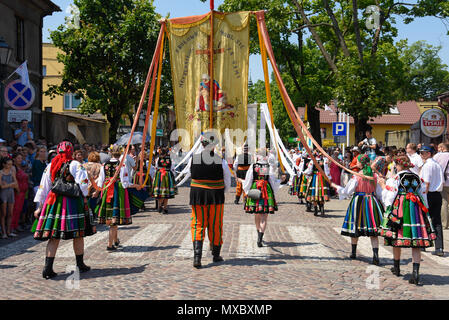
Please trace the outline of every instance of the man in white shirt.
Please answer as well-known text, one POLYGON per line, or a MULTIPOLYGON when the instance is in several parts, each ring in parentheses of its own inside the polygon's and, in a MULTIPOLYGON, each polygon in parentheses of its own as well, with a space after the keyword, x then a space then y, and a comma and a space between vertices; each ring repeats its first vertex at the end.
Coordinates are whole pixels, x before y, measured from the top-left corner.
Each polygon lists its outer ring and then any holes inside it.
POLYGON ((422 159, 418 153, 417 152, 418 148, 416 144, 412 143, 408 143, 406 147, 407 156, 409 157, 410 161, 414 166, 414 167, 409 169, 415 174, 419 175, 419 172, 424 163, 422 159))
MULTIPOLYGON (((136 169, 137 171, 137 166, 136 162, 132 156, 130 155, 131 151, 130 149, 128 153, 126 156, 124 163, 128 171, 129 177, 130 175, 130 180, 132 180, 131 176, 132 178, 136 169)), ((121 161, 124 155, 121 155, 119 161, 121 161)))
POLYGON ((359 142, 358 147, 362 149, 362 153, 364 153, 368 155, 372 161, 376 158, 376 149, 378 149, 377 143, 376 139, 372 136, 372 132, 371 129, 367 129, 365 133, 366 137, 363 141, 359 142))
POLYGON ((449 196, 449 143, 441 143, 438 147, 438 153, 433 157, 435 161, 439 163, 443 170, 443 174, 445 179, 442 192, 442 212, 441 210, 442 224, 443 228, 448 229, 449 227, 449 202, 448 204, 449 196))
POLYGON ((424 183, 423 192, 427 197, 428 208, 431 219, 437 235, 435 242, 435 251, 433 255, 444 256, 443 245, 443 236, 441 218, 441 213, 442 199, 441 192, 443 188, 444 181, 443 170, 439 164, 432 158, 431 148, 427 146, 422 146, 420 150, 420 154, 424 163, 420 172, 420 177, 424 183))

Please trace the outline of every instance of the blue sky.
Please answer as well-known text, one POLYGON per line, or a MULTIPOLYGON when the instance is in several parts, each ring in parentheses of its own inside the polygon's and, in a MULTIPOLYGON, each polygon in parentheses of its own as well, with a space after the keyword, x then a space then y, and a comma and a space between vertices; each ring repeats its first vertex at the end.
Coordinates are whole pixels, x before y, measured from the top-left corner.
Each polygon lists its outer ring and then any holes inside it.
MULTIPOLYGON (((440 52, 440 56, 445 64, 449 66, 449 37, 446 29, 442 22, 436 18, 419 18, 410 24, 406 25, 402 23, 400 18, 397 18, 397 26, 399 34, 396 40, 403 39, 408 39, 409 44, 419 40, 424 40, 433 45, 441 45, 442 49, 440 52)), ((170 13, 170 17, 178 17, 202 14, 209 11, 209 3, 204 3, 198 0, 154 0, 154 4, 157 12, 164 16, 170 13)), ((48 29, 53 30, 65 22, 63 18, 69 14, 65 13, 67 8, 74 0, 52 0, 61 8, 62 12, 56 13, 50 16, 44 18, 43 37, 43 42, 50 42, 48 29)), ((250 56, 250 72, 252 80, 256 81, 263 78, 263 72, 259 56, 250 56)), ((215 0, 215 9, 225 1, 223 0, 215 0)))

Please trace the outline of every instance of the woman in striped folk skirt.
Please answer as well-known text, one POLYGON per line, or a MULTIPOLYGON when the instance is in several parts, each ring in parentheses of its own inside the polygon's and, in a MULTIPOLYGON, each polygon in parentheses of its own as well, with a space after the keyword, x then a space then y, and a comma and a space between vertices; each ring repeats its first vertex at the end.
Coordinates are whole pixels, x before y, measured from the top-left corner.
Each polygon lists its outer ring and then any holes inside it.
POLYGON ((298 196, 299 192, 300 184, 300 180, 301 172, 297 171, 295 167, 296 174, 293 176, 292 183, 289 189, 288 193, 289 195, 298 196))
POLYGON ((436 238, 436 234, 428 211, 427 200, 421 192, 421 180, 418 175, 411 172, 408 168, 413 167, 408 156, 399 156, 394 159, 396 166, 397 174, 386 182, 380 181, 383 189, 383 202, 387 208, 381 228, 381 234, 385 239, 385 245, 393 247, 394 266, 390 269, 395 276, 400 276, 400 264, 401 248, 412 248, 413 273, 409 282, 417 285, 419 282, 419 270, 421 258, 421 248, 433 247, 433 242, 436 238))
POLYGON ((342 235, 351 237, 352 252, 350 258, 355 260, 358 240, 359 236, 365 236, 370 237, 373 250, 373 258, 372 263, 379 266, 378 247, 379 249, 378 236, 384 211, 380 200, 382 196, 382 189, 376 184, 377 175, 374 175, 370 166, 370 158, 365 154, 357 156, 357 167, 361 169, 364 175, 369 177, 373 177, 375 180, 370 180, 354 175, 353 177, 344 188, 336 184, 332 183, 332 187, 336 188, 340 198, 341 199, 347 198, 352 195, 343 224, 341 232, 342 235))
MULTIPOLYGON (((151 169, 155 169, 151 166, 150 172, 147 171, 148 165, 148 161, 144 160, 143 172, 140 172, 140 155, 137 158, 137 169, 133 177, 133 185, 140 185, 140 176, 142 176, 142 180, 143 186, 141 189, 135 188, 128 188, 128 190, 130 205, 131 215, 137 214, 139 210, 144 210, 145 206, 144 207, 145 202, 150 196, 151 191, 152 187, 152 174, 151 169)), ((149 156, 145 155, 145 159, 149 156)))
POLYGON ((174 165, 170 157, 168 148, 165 147, 160 150, 160 154, 156 161, 156 171, 153 182, 152 191, 152 195, 158 202, 158 208, 159 212, 168 213, 168 199, 174 198, 178 192, 175 179, 175 176, 173 172, 174 165))
POLYGON ((243 187, 244 191, 248 196, 245 203, 244 209, 246 213, 253 214, 255 215, 255 223, 258 234, 258 239, 257 243, 258 247, 263 247, 262 241, 267 225, 268 214, 274 214, 274 212, 278 210, 275 194, 279 188, 279 182, 270 173, 270 165, 268 162, 268 157, 263 155, 263 151, 262 150, 256 158, 256 163, 251 165, 246 175, 243 187), (256 197, 253 197, 249 190, 259 190, 260 196, 256 197))
MULTIPOLYGON (((324 208, 324 203, 329 200, 329 190, 327 181, 325 179, 315 166, 313 162, 314 161, 310 161, 307 168, 304 173, 305 175, 309 176, 309 183, 307 187, 306 196, 306 201, 313 203, 314 207, 314 215, 317 216, 318 214, 318 206, 319 206, 322 217, 325 213, 324 208)), ((327 162, 323 160, 318 154, 316 158, 320 165, 323 169, 327 176, 331 175, 329 169, 327 162)))
MULTIPOLYGON (((300 198, 302 204, 302 199, 305 199, 306 203, 306 210, 307 212, 311 212, 312 203, 309 201, 307 201, 307 189, 310 182, 310 176, 306 175, 303 170, 301 174, 299 181, 298 198, 300 198)), ((309 160, 305 164, 305 169, 308 165, 309 160)))
POLYGON ((77 266, 80 272, 90 271, 90 267, 86 266, 83 261, 84 249, 84 237, 92 235, 96 233, 96 227, 93 222, 93 217, 88 207, 86 196, 88 192, 88 176, 86 171, 78 161, 73 160, 73 145, 69 142, 64 141, 59 144, 57 149, 58 154, 46 168, 42 177, 39 188, 34 199, 38 204, 38 208, 35 212, 36 221, 32 229, 34 233, 34 239, 39 240, 48 240, 46 254, 45 266, 43 272, 43 278, 48 279, 58 276, 53 270, 54 260, 60 239, 66 240, 73 239, 73 243, 77 266), (62 180, 67 184, 79 189, 81 193, 77 198, 56 193, 52 191, 52 187, 57 180, 62 180))
POLYGON ((107 251, 115 251, 120 243, 118 236, 118 225, 127 225, 132 224, 128 191, 127 190, 128 187, 138 187, 129 183, 129 178, 127 169, 124 165, 119 169, 120 162, 119 160, 121 153, 120 147, 114 145, 111 150, 112 158, 104 164, 100 171, 99 184, 102 189, 101 201, 100 202, 96 209, 96 213, 98 216, 98 223, 107 225, 110 227, 107 251), (121 170, 119 174, 114 180, 114 176, 117 170, 121 170))

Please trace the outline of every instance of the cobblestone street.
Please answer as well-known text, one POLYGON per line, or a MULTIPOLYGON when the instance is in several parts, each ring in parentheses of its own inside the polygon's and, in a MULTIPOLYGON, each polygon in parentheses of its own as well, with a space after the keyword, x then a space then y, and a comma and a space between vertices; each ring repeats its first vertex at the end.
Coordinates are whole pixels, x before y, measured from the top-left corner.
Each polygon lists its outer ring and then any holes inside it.
MULTIPOLYGON (((403 250, 401 270, 402 278, 391 275, 392 257, 391 248, 384 247, 382 237, 380 251, 381 263, 379 267, 371 265, 372 253, 369 238, 360 238, 357 260, 349 260, 350 239, 339 234, 348 201, 332 200, 326 204, 326 215, 322 217, 305 212, 305 206, 297 204, 296 198, 288 195, 286 187, 281 189, 277 197, 279 210, 276 214, 269 217, 263 248, 258 248, 256 244, 257 235, 253 216, 244 213, 243 206, 234 204, 234 190, 227 193, 224 218, 224 242, 221 256, 226 260, 220 264, 213 264, 206 239, 202 262, 204 267, 198 270, 192 267, 193 253, 190 231, 190 209, 188 205, 189 188, 179 188, 179 195, 169 202, 169 214, 163 215, 149 208, 154 207, 154 202, 147 203, 147 210, 134 216, 132 225, 119 228, 119 236, 123 246, 116 252, 110 253, 106 251, 108 231, 104 226, 100 226, 96 235, 85 239, 85 263, 92 267, 91 271, 80 275, 79 288, 71 286, 70 269, 74 268, 75 262, 71 241, 61 242, 56 258, 54 268, 58 275, 54 280, 42 280, 42 273, 46 242, 35 241, 30 233, 23 233, 17 240, 0 240, 1 299, 162 299, 255 299, 279 299, 283 300, 312 299, 449 299, 449 255, 439 257, 431 255, 432 248, 424 252, 420 270, 422 286, 417 287, 408 283, 412 268, 411 250, 403 250)), ((445 229, 446 249, 449 235, 445 229)))

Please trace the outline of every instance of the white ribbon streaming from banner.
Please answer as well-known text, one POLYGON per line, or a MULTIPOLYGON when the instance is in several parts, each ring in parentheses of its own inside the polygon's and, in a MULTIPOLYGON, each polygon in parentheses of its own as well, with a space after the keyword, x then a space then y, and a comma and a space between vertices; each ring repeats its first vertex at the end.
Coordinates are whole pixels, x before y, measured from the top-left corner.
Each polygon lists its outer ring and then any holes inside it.
MULTIPOLYGON (((273 128, 271 126, 267 126, 269 130, 270 136, 273 143, 277 143, 280 147, 281 149, 279 153, 281 158, 281 160, 288 173, 292 176, 294 175, 294 172, 292 168, 288 162, 286 156, 288 153, 279 136, 275 127, 274 128, 274 132, 273 133, 273 128)), ((265 118, 266 122, 267 123, 271 123, 271 119, 269 114, 267 104, 263 103, 259 106, 261 106, 261 110, 263 117, 260 119, 265 118)), ((293 164, 293 162, 290 157, 289 159, 293 164)))
POLYGON ((187 160, 188 160, 193 153, 200 144, 201 139, 201 135, 197 140, 192 148, 180 162, 176 165, 175 170, 182 164, 187 160))

